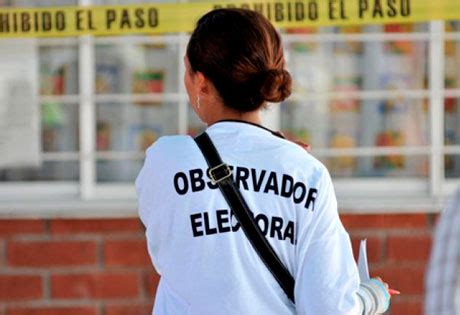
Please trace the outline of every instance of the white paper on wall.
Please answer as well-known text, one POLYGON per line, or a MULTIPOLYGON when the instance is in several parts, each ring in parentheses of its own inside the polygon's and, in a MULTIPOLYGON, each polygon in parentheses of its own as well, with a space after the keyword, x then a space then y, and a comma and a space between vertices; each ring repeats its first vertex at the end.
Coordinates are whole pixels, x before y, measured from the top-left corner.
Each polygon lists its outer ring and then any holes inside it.
POLYGON ((40 118, 37 91, 37 56, 34 41, 21 40, 8 43, 2 43, 0 53, 0 169, 24 167, 38 167, 41 162, 41 155, 40 118))

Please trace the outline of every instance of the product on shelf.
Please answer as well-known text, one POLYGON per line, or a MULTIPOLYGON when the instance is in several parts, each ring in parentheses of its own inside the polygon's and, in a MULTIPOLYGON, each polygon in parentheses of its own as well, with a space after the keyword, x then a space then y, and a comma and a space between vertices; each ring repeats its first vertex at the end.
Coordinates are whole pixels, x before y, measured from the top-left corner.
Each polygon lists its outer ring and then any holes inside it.
MULTIPOLYGON (((327 48, 322 43, 314 42, 301 41, 289 43, 286 53, 288 62, 288 68, 293 78, 293 93, 297 98, 292 101, 287 101, 282 104, 281 109, 281 127, 284 133, 288 135, 292 138, 310 145, 314 148, 327 147, 328 120, 327 99, 312 99, 313 96, 330 91, 332 83, 332 79, 329 62, 330 60, 327 48)), ((309 28, 300 28, 298 29, 289 29, 287 33, 292 34, 320 35, 321 30, 309 28)))
POLYGON ((133 150, 140 151, 144 151, 148 149, 148 147, 158 139, 162 133, 162 126, 158 125, 146 124, 141 124, 137 125, 131 125, 129 132, 129 138, 131 139, 134 146, 133 150))
MULTIPOLYGON (((341 156, 339 157, 329 158, 328 165, 330 172, 336 176, 351 176, 354 174, 356 167, 356 158, 349 156, 341 156)), ((341 133, 335 133, 331 138, 330 147, 339 149, 350 148, 356 147, 355 136, 354 134, 350 135, 341 133)))
MULTIPOLYGON (((39 51, 40 70, 39 91, 41 95, 57 96, 70 95, 78 94, 78 71, 77 62, 78 56, 76 48, 60 47, 42 47, 39 51)), ((45 151, 73 152, 78 151, 78 107, 73 104, 67 104, 56 101, 49 101, 41 103, 42 125, 42 149, 45 151)), ((38 175, 44 179, 70 179, 74 180, 79 177, 78 162, 51 162, 44 164, 38 175)))
MULTIPOLYGON (((311 42, 307 42, 297 41, 299 42, 294 42, 290 44, 290 48, 294 51, 301 52, 312 52, 316 50, 318 46, 318 43, 310 41, 311 42)), ((286 30, 287 34, 296 34, 313 35, 318 33, 317 29, 313 28, 309 28, 305 27, 306 28, 290 28, 286 30)))
POLYGON ((164 70, 148 69, 137 71, 133 73, 133 87, 132 89, 133 93, 162 93, 164 88, 163 86, 164 74, 164 70))
MULTIPOLYGON (((460 144, 460 102, 458 98, 449 97, 445 98, 444 107, 444 123, 445 127, 444 132, 444 145, 456 145, 460 144)), ((455 89, 460 88, 460 42, 456 41, 445 41, 445 89, 455 89)), ((446 155, 444 159, 446 176, 451 177, 456 177, 460 176, 460 156, 446 155)), ((460 23, 451 21, 446 23, 446 31, 449 32, 458 30, 460 23)))
POLYGON ((42 103, 41 111, 42 123, 42 147, 43 151, 57 151, 57 135, 58 127, 62 126, 63 122, 63 114, 61 104, 53 102, 42 103))
MULTIPOLYGON (((376 146, 383 147, 388 147, 403 146, 405 143, 404 135, 400 131, 396 130, 386 130, 379 133, 376 140, 376 146)), ((405 167, 406 160, 402 155, 396 154, 392 154, 394 155, 379 156, 374 159, 374 166, 376 169, 397 170, 405 167)))
POLYGON ((42 67, 40 73, 40 95, 63 95, 65 90, 64 86, 65 78, 64 80, 65 72, 65 65, 53 71, 46 67, 42 67))
MULTIPOLYGON (((399 97, 385 99, 372 105, 376 112, 369 117, 375 117, 370 120, 367 129, 373 128, 374 146, 390 146, 394 147, 413 146, 419 146, 427 143, 428 127, 426 119, 427 114, 424 109, 424 101, 420 99, 415 99, 399 97)), ((419 66, 425 57, 424 43, 418 43, 408 40, 389 41, 381 45, 380 55, 375 56, 377 71, 377 90, 396 91, 414 89, 422 89, 424 85, 425 69, 419 66)), ((372 166, 375 173, 381 175, 426 175, 427 169, 422 159, 411 159, 410 164, 407 156, 400 154, 391 154, 374 157, 372 166)), ((384 25, 385 32, 410 32, 414 29, 412 25, 395 25, 384 25)))
POLYGON ((96 80, 95 85, 96 93, 101 94, 117 93, 120 89, 120 67, 118 64, 104 63, 98 63, 96 66, 96 80))
MULTIPOLYGON (((330 148, 352 148, 357 146, 360 128, 360 109, 358 99, 352 96, 346 97, 342 96, 332 99, 329 104, 330 117, 329 144, 330 148)), ((358 42, 342 41, 333 44, 332 72, 333 76, 333 92, 338 94, 351 95, 359 91, 362 77, 360 63, 362 56, 362 44, 358 42)), ((335 176, 351 176, 356 172, 357 161, 355 157, 347 156, 337 156, 329 159, 329 167, 331 171, 335 176)), ((347 34, 352 33, 356 33, 360 31, 360 27, 341 27, 334 30, 338 33, 347 34)))
POLYGON ((99 151, 106 151, 110 149, 111 145, 111 136, 112 138, 111 126, 108 122, 100 121, 97 122, 96 135, 96 149, 99 151))

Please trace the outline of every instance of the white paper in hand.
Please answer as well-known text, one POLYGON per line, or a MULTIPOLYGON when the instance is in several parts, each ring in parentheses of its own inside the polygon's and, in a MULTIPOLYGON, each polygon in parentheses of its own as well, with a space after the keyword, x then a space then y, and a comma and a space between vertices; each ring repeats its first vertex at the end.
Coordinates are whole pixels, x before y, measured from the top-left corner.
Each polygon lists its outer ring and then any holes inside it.
POLYGON ((358 270, 361 282, 362 282, 366 281, 370 279, 367 259, 366 240, 366 239, 362 240, 361 240, 359 249, 358 264, 358 270))

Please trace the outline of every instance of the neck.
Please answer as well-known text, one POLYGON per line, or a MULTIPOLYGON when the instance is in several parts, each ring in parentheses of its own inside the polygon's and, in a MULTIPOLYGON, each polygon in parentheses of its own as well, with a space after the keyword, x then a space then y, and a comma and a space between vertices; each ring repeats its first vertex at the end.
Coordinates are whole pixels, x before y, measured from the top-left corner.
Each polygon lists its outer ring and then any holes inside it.
POLYGON ((248 112, 243 112, 245 113, 240 112, 230 109, 224 107, 223 109, 211 117, 210 116, 207 122, 208 127, 215 123, 222 120, 238 120, 247 122, 255 124, 261 125, 260 109, 254 111, 248 112))

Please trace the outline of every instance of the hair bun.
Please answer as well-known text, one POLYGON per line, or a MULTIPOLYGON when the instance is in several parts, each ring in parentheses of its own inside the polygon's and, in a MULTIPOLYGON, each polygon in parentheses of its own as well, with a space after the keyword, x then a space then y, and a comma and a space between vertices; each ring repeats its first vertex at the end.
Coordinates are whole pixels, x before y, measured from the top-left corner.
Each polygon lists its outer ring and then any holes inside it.
POLYGON ((287 70, 281 69, 271 69, 265 72, 265 78, 262 85, 260 93, 262 98, 266 101, 271 102, 280 102, 287 98, 291 93, 292 81, 291 76, 287 70))

